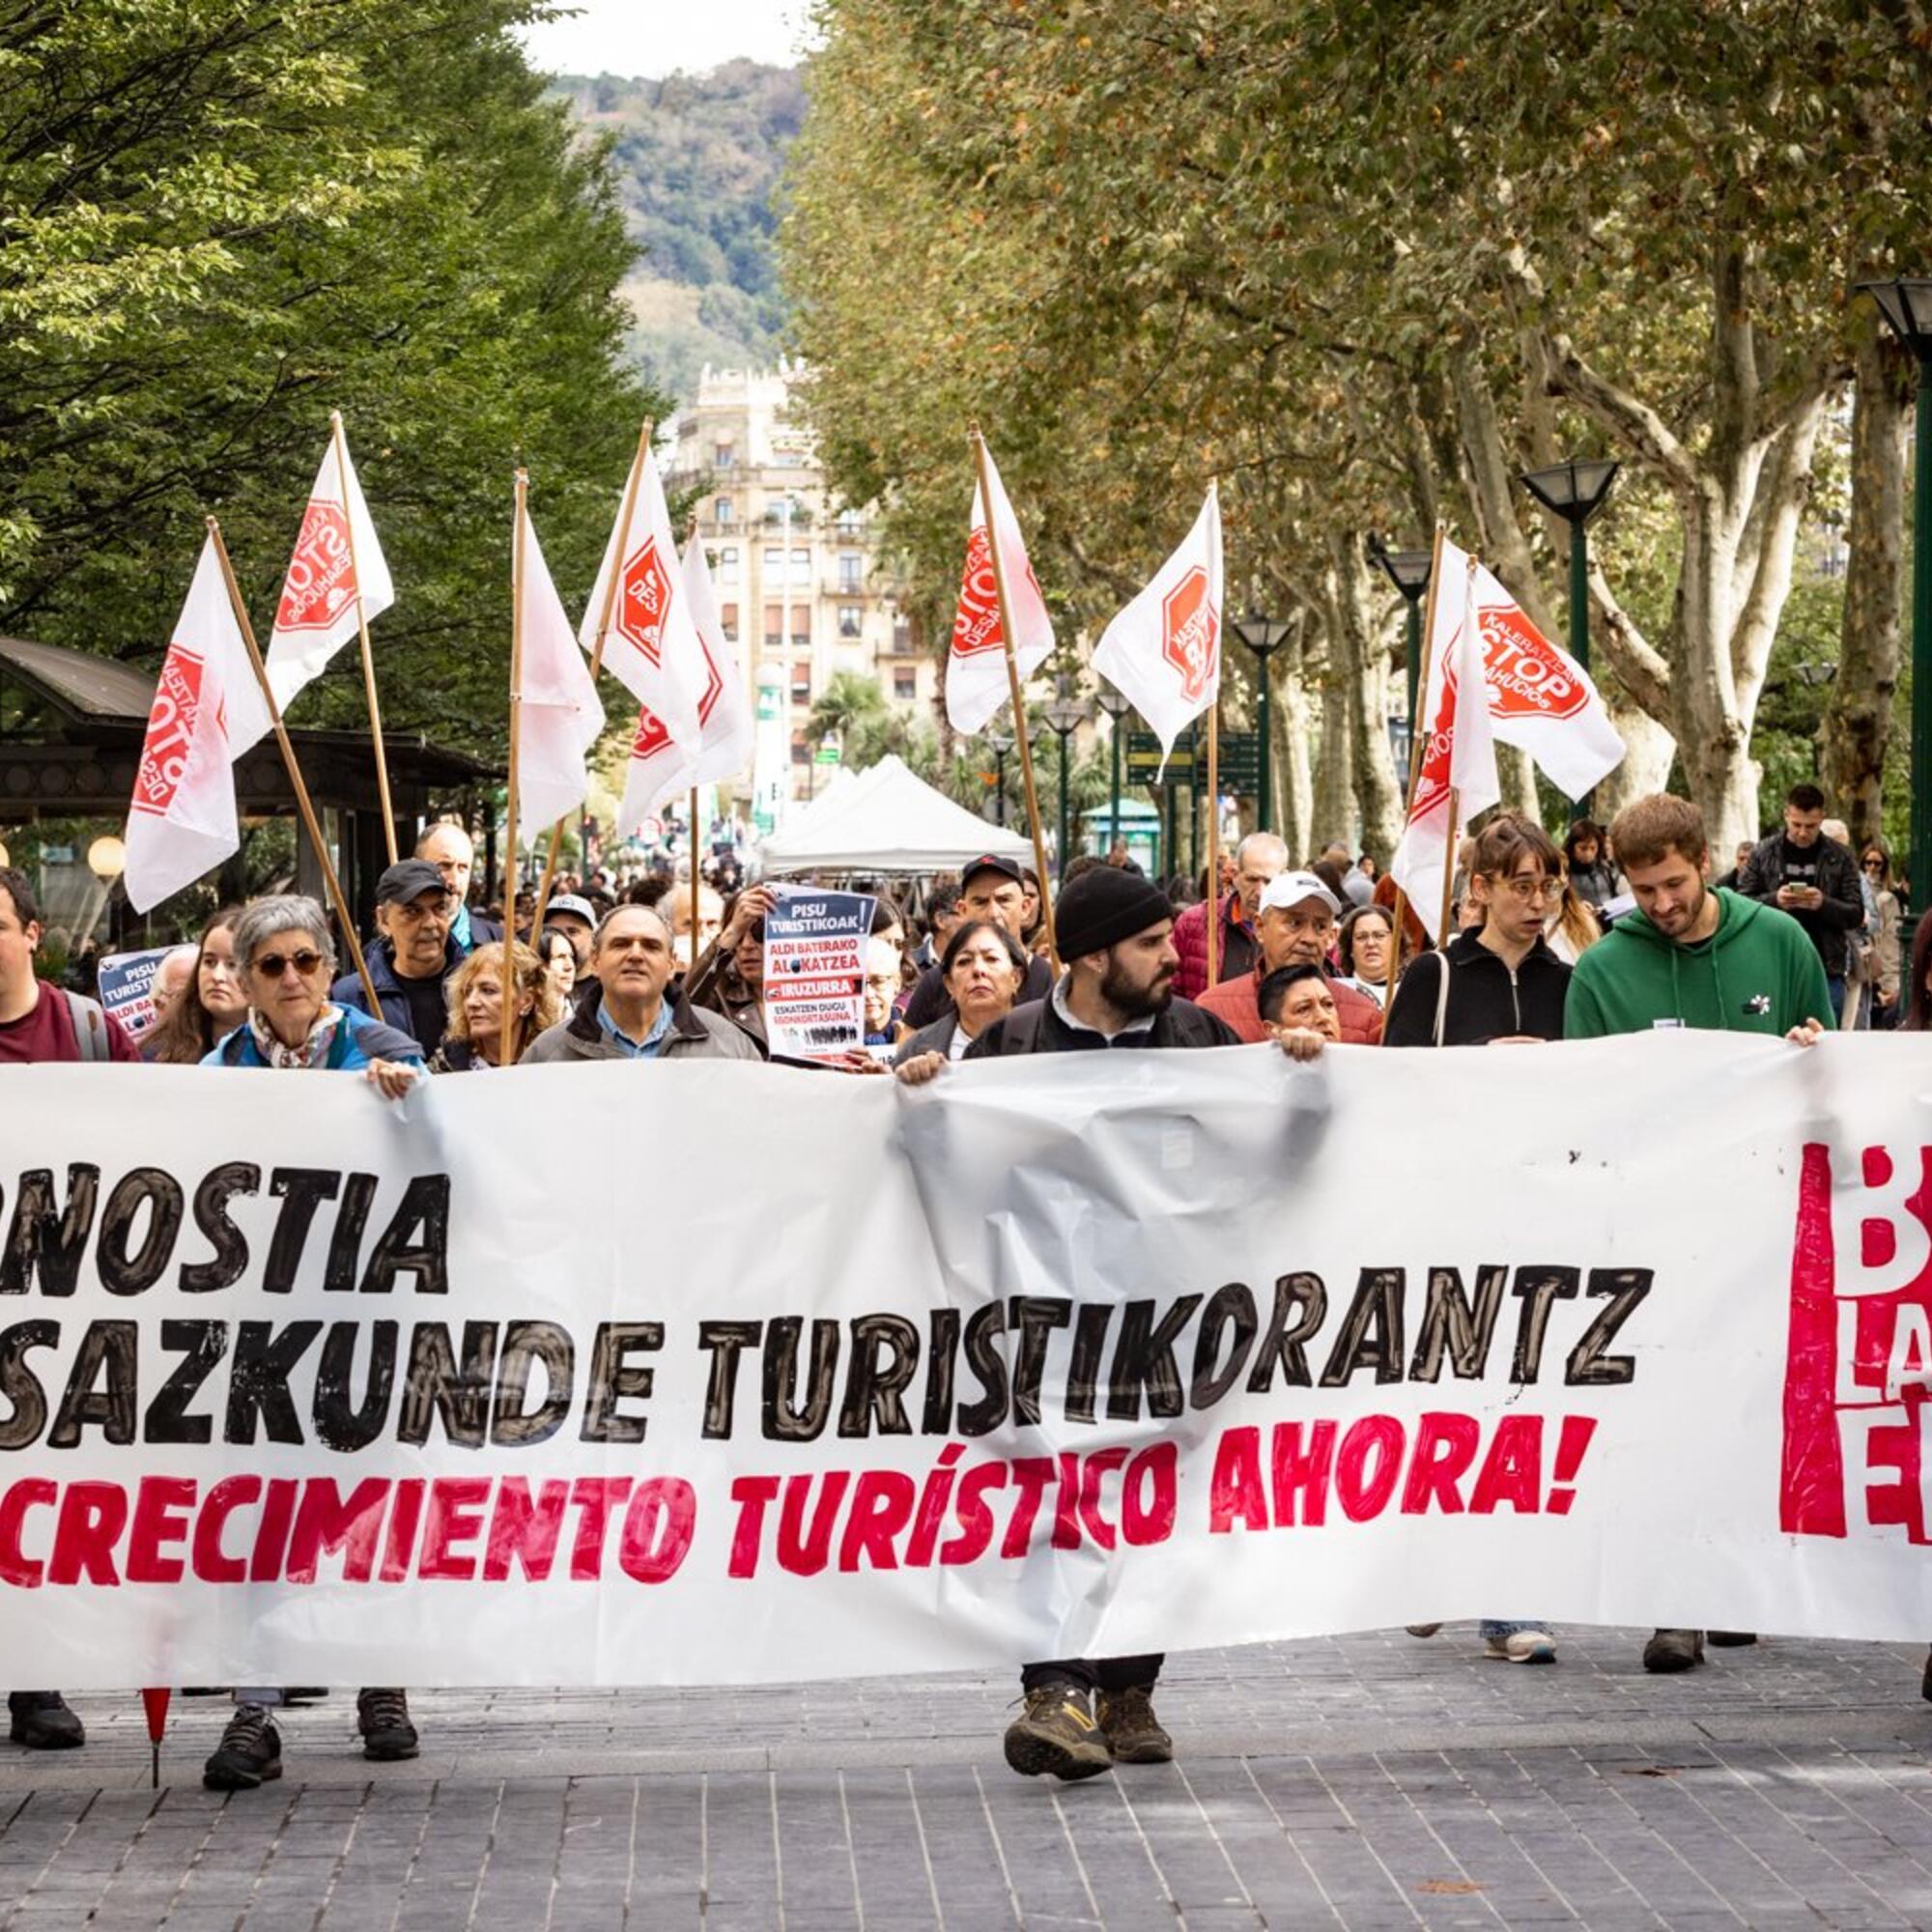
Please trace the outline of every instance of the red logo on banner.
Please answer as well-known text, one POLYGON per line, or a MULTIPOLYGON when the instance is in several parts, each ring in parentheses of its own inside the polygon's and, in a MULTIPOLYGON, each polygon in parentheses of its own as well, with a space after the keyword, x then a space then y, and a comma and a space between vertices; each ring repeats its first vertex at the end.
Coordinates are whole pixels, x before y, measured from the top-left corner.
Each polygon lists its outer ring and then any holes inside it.
POLYGON ((357 593, 351 556, 349 528, 343 507, 333 501, 310 499, 285 582, 273 629, 280 632, 326 629, 331 626, 357 593))
POLYGON ((648 759, 668 747, 671 742, 668 731, 659 719, 648 709, 640 706, 630 756, 633 762, 648 759))
POLYGON ((204 658, 174 644, 163 665, 153 702, 131 803, 134 810, 162 816, 168 811, 180 787, 193 745, 201 702, 204 658))
POLYGON ((623 567, 616 607, 615 628, 639 650, 654 668, 661 665, 663 627, 670 606, 672 587, 653 537, 637 552, 623 567))
POLYGON ((1932 1544, 1932 1506, 1925 1476, 1932 1463, 1932 1147, 1845 1149, 1813 1142, 1804 1147, 1798 1189, 1784 1398, 1780 1528, 1787 1534, 1837 1537, 1889 1531, 1915 1545, 1932 1544))
POLYGON ((1217 667, 1218 617, 1209 601, 1208 577, 1205 569, 1195 565, 1162 602, 1162 648, 1164 658, 1180 673, 1183 696, 1190 701, 1205 696, 1217 667))
POLYGON ((979 525, 971 531, 952 642, 952 653, 959 658, 1003 649, 1004 639, 1000 624, 990 540, 986 526, 979 525))
POLYGON ((1458 688, 1455 671, 1454 638, 1446 648, 1442 692, 1435 724, 1427 737, 1407 812, 1408 822, 1416 822, 1446 800, 1450 785, 1458 688))
POLYGON ((1559 720, 1574 716, 1587 705, 1587 692, 1578 679, 1518 606, 1483 606, 1476 614, 1483 644, 1492 716, 1503 718, 1545 718, 1559 720))

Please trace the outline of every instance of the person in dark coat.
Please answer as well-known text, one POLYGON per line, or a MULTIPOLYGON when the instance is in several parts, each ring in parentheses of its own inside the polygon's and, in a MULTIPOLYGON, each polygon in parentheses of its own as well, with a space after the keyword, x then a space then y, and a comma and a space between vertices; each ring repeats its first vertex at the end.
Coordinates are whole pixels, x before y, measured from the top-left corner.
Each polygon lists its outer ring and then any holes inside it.
POLYGON ((924 1055, 940 1056, 942 1061, 959 1060, 988 1028, 1011 1010, 1028 970, 1029 955, 1008 928, 991 920, 970 920, 954 928, 938 963, 954 1009, 903 1040, 894 1060, 895 1068, 924 1055))
POLYGON ((1858 866, 1849 848, 1824 836, 1825 799, 1821 789, 1807 782, 1793 786, 1786 797, 1782 828, 1763 840, 1741 868, 1738 890, 1742 895, 1779 908, 1796 920, 1815 946, 1826 973, 1834 1021, 1842 1017, 1852 937, 1865 923, 1866 914, 1858 866))
MULTIPOLYGON (((467 955, 454 937, 452 923, 459 906, 435 864, 412 858, 385 868, 376 888, 376 916, 380 936, 364 952, 380 1010, 372 1016, 414 1039, 425 1060, 438 1052, 447 1029, 447 983, 467 955)), ((351 972, 338 979, 329 993, 334 1004, 366 1014, 369 1003, 358 974, 351 972)))
MULTIPOLYGON (((995 921, 1006 927, 1024 947, 1028 937, 1029 905, 1037 906, 1037 896, 1030 899, 1028 882, 1031 874, 1011 859, 990 853, 971 861, 962 870, 959 905, 964 918, 995 921)), ((903 1021, 916 1033, 946 1016, 952 1008, 941 966, 935 965, 923 972, 904 1009, 903 1021)), ((1030 1001, 1045 997, 1052 984, 1051 963, 1043 954, 1033 954, 1019 998, 1030 1001)))

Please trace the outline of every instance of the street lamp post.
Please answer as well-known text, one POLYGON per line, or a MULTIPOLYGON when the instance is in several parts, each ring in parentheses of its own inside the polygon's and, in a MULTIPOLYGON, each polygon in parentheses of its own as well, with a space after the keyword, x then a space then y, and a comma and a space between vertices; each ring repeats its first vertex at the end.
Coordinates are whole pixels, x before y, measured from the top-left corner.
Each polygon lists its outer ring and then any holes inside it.
MULTIPOLYGON (((1569 640, 1572 655, 1586 671, 1589 666, 1588 557, 1586 525, 1606 498, 1621 465, 1613 460, 1571 458, 1548 468, 1522 473, 1520 480, 1536 500, 1570 526, 1570 582, 1569 640)), ((1589 813, 1591 801, 1589 795, 1575 802, 1585 816, 1589 813)))
POLYGON ((1253 608, 1246 616, 1234 621, 1233 630, 1254 655, 1258 664, 1257 742, 1258 756, 1256 826, 1261 832, 1271 829, 1271 698, 1269 658, 1287 639, 1293 628, 1288 622, 1271 619, 1253 608))
POLYGON ((1122 743, 1125 720, 1132 710, 1131 701, 1116 690, 1108 686, 1098 693, 1096 702, 1112 721, 1109 838, 1111 843, 1122 839, 1120 821, 1122 780, 1122 743))
POLYGON ((1008 733, 993 731, 986 734, 986 743, 996 760, 996 799, 997 822, 1003 830, 1007 824, 1007 808, 1005 788, 1005 762, 1014 747, 1014 739, 1008 733))
POLYGON ((1059 841, 1056 863, 1057 876, 1064 877, 1068 857, 1069 836, 1069 742, 1073 733, 1089 715, 1087 703, 1072 696, 1063 679, 1059 696, 1045 708, 1046 722, 1058 738, 1060 746, 1059 841))
POLYGON ((1389 551, 1379 537, 1371 537, 1369 549, 1371 560, 1383 570, 1404 599, 1406 610, 1406 653, 1407 702, 1410 741, 1414 742, 1418 702, 1421 639, 1420 605, 1427 591, 1433 563, 1432 550, 1389 551))
POLYGON ((1913 687, 1909 776, 1910 883, 1913 912, 1921 917, 1932 905, 1932 276, 1859 283, 1859 290, 1873 297, 1889 327, 1913 353, 1918 365, 1914 495, 1914 558, 1912 618, 1913 687))

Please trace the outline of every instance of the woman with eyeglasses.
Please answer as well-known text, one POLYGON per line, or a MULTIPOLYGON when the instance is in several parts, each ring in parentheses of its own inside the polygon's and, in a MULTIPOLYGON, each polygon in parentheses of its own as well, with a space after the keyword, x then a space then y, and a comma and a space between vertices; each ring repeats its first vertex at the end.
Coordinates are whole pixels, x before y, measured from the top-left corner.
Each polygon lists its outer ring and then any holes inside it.
POLYGON ((1902 904, 1892 877, 1889 854, 1880 840, 1867 840, 1861 854, 1861 870, 1879 916, 1871 946, 1870 974, 1873 1001, 1870 1023, 1874 1029, 1890 1030, 1899 1024, 1902 904))
POLYGON ((1335 946, 1343 982, 1372 997, 1379 1007, 1384 1001, 1387 988, 1390 948, 1393 937, 1393 915, 1390 909, 1372 904, 1354 907, 1341 922, 1335 946))
MULTIPOLYGON (((327 995, 336 959, 324 911, 311 897, 273 895, 249 903, 233 927, 233 952, 247 1007, 245 1019, 202 1063, 209 1065, 358 1072, 384 1096, 398 1099, 424 1071, 417 1042, 386 1023, 331 1002, 327 995)), ((265 1687, 236 1690, 235 1708, 218 1747, 204 1765, 203 1785, 212 1790, 251 1790, 282 1774, 280 1736, 270 1713, 286 1701, 282 1690, 265 1687)), ((381 1762, 413 1758, 420 1745, 401 1689, 365 1689, 357 1693, 357 1718, 365 1757, 381 1762)))
POLYGON ((142 1045, 144 1059, 154 1064, 195 1065, 245 1021, 248 1007, 236 967, 233 935, 244 908, 233 904, 218 910, 201 930, 194 970, 187 984, 142 1045))

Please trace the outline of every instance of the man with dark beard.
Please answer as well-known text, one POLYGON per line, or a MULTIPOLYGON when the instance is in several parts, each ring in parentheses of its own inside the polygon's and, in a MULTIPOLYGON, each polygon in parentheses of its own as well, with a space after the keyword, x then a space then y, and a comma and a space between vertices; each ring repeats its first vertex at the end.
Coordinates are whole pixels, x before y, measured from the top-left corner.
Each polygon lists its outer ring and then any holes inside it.
MULTIPOLYGON (((969 1060, 1021 1053, 1142 1048, 1189 1048, 1238 1044, 1236 1035, 1220 1020, 1172 993, 1179 959, 1173 938, 1173 910, 1164 894, 1144 877, 1100 866, 1068 882, 1055 909, 1055 934, 1065 970, 1045 999, 1029 1001, 988 1027, 966 1052, 969 1060)), ((1163 1657, 1060 1660, 1028 1664, 1023 1671, 1024 1709, 1004 1735, 1006 1760, 1016 1772, 1076 1779, 1107 1771, 1115 1762, 1160 1763, 1173 1757, 1172 1741, 1155 1717, 1151 1697, 1163 1657)))

